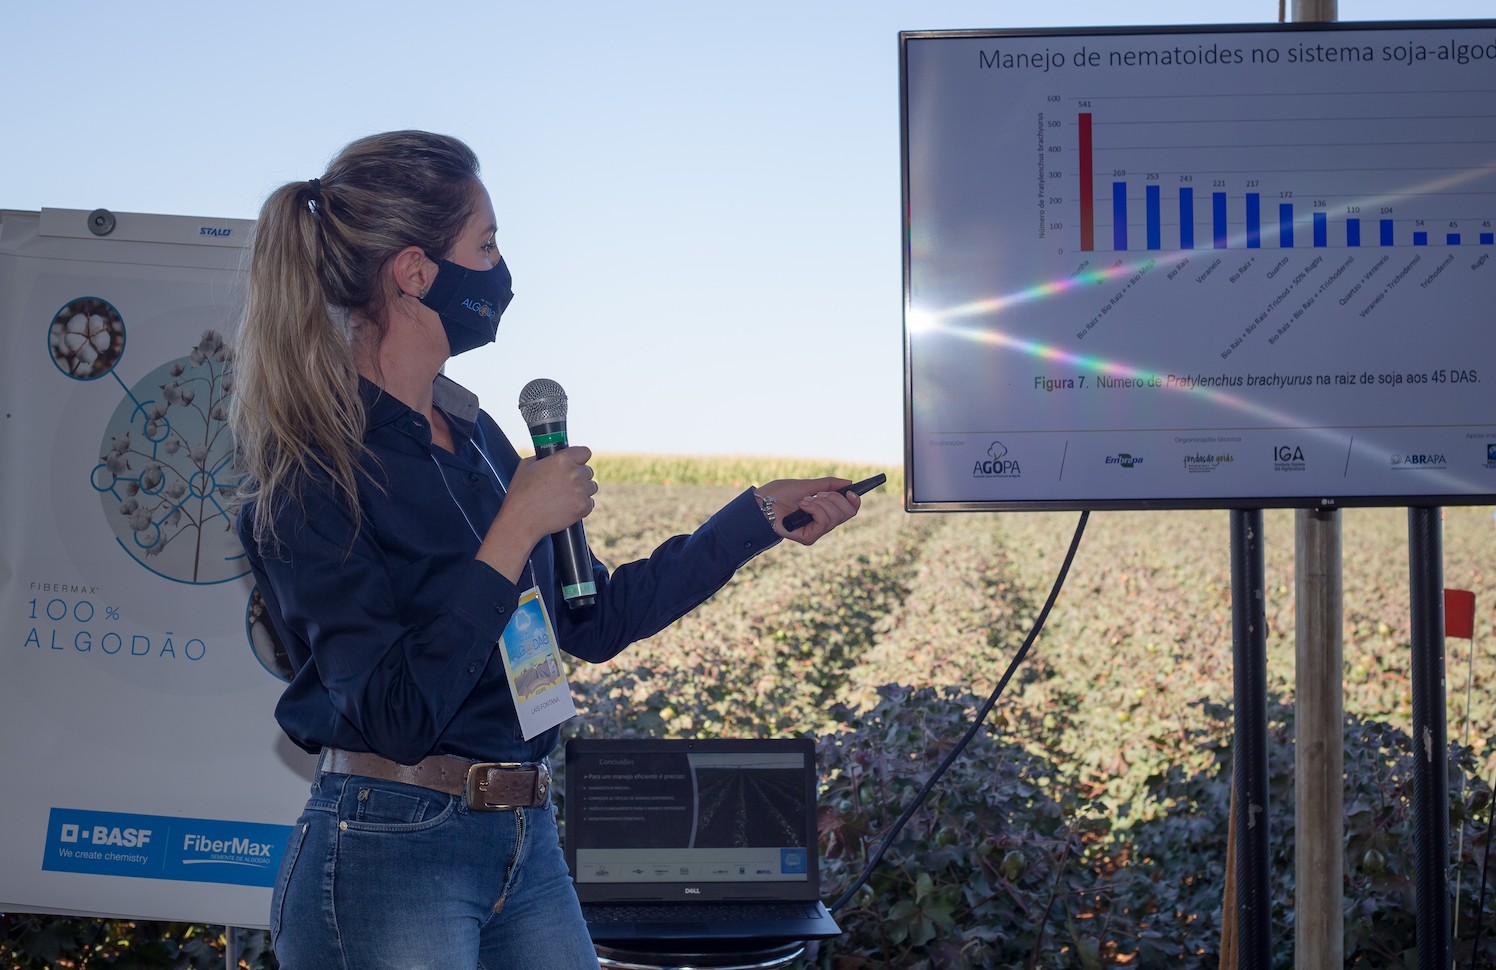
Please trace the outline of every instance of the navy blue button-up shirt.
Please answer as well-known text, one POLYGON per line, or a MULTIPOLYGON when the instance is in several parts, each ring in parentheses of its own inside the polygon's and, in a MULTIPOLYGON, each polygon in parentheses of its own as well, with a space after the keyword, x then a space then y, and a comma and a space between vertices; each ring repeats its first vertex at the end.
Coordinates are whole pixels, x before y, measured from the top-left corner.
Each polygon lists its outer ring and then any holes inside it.
POLYGON ((595 606, 574 610, 563 605, 549 537, 538 544, 518 586, 473 557, 499 506, 520 457, 474 396, 445 377, 438 377, 433 396, 452 428, 455 454, 434 445, 425 418, 368 381, 361 381, 368 450, 359 487, 359 521, 324 482, 313 482, 277 516, 278 546, 261 549, 250 534, 248 509, 239 516, 239 533, 272 622, 295 672, 275 711, 290 739, 312 753, 326 746, 376 753, 408 765, 435 753, 486 761, 536 761, 555 748, 559 728, 524 741, 496 643, 526 587, 539 585, 561 650, 587 661, 605 661, 633 642, 654 634, 708 598, 738 567, 779 540, 746 490, 693 534, 671 537, 648 558, 610 571, 593 558, 598 597, 595 606))

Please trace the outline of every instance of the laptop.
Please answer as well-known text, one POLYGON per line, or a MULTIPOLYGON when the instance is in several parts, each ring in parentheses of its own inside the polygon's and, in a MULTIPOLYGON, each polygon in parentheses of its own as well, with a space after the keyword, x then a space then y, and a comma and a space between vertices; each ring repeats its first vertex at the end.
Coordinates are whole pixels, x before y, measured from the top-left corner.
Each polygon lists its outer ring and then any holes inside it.
POLYGON ((820 899, 814 742, 810 739, 587 739, 570 739, 565 746, 565 854, 594 942, 625 945, 646 941, 751 940, 765 942, 827 939, 842 932, 820 899))

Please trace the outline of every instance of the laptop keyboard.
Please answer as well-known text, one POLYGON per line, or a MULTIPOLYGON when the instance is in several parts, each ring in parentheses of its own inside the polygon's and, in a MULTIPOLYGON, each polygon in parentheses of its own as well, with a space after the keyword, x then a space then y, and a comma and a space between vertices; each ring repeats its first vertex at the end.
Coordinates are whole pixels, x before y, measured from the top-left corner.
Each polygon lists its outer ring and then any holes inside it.
POLYGON ((817 918, 819 910, 815 903, 787 901, 718 903, 660 903, 620 905, 591 903, 583 907, 588 923, 685 922, 702 923, 753 920, 792 920, 817 918))

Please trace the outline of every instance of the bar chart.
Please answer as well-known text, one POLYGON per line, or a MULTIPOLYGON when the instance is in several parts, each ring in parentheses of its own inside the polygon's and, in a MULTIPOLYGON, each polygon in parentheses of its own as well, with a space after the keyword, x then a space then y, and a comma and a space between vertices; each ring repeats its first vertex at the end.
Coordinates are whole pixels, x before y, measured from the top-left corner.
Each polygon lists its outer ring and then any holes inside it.
POLYGON ((1076 240, 1080 251, 1191 251, 1199 249, 1312 249, 1420 246, 1496 246, 1496 144, 1490 88, 1475 87, 1435 92, 1438 112, 1427 111, 1428 91, 1417 108, 1404 93, 1376 99, 1340 94, 1074 96, 1074 188, 1078 201, 1076 240))

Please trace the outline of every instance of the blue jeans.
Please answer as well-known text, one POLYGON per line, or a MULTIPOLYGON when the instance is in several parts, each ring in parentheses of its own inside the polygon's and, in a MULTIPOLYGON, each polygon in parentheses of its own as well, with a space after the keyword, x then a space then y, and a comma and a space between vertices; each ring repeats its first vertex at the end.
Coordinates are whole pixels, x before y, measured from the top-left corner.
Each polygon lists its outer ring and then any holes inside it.
POLYGON ((553 806, 494 812, 471 812, 462 797, 360 776, 321 774, 291 835, 272 898, 270 920, 272 942, 282 970, 462 970, 597 970, 598 963, 558 841, 553 806))

